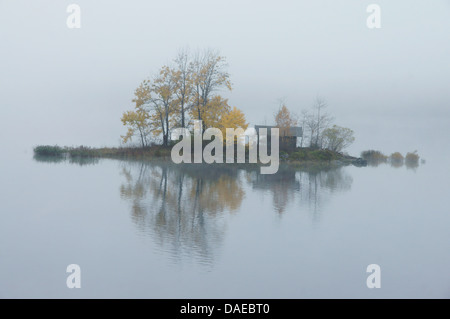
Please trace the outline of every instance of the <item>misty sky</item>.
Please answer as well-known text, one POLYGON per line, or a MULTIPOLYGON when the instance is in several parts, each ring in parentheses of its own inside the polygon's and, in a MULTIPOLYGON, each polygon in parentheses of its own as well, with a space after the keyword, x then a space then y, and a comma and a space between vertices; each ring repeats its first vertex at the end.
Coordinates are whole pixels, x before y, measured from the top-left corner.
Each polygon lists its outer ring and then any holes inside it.
POLYGON ((188 46, 192 50, 210 48, 219 50, 227 59, 234 88, 231 93, 223 92, 232 105, 242 109, 252 125, 272 122, 278 98, 285 98, 289 108, 296 112, 310 107, 318 94, 327 100, 328 110, 336 119, 336 124, 353 128, 358 141, 348 150, 357 154, 364 149, 377 148, 387 152, 397 150, 404 152, 416 149, 427 151, 448 141, 450 118, 450 0, 418 1, 335 1, 218 1, 70 0, 41 0, 37 1, 0 0, 0 93, 1 143, 28 152, 36 144, 118 146, 120 137, 126 130, 120 121, 121 114, 132 107, 133 92, 141 81, 172 60, 179 49, 188 46), (66 8, 71 2, 81 6, 81 29, 68 29, 66 8), (381 6, 381 29, 368 29, 366 7, 374 2, 381 6))

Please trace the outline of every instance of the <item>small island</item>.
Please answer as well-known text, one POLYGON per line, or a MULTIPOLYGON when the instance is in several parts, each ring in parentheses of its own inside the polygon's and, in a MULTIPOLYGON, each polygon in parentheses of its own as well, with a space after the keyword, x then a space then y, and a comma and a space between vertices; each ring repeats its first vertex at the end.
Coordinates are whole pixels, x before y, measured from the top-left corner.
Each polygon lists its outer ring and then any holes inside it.
MULTIPOLYGON (((172 134, 179 128, 192 134, 194 122, 199 120, 202 134, 210 128, 219 129, 224 137, 227 128, 246 131, 254 129, 258 135, 261 129, 269 131, 274 128, 279 130, 279 163, 294 167, 317 166, 335 166, 352 165, 359 166, 376 165, 389 162, 394 166, 405 165, 417 166, 419 159, 417 152, 407 153, 405 157, 399 153, 395 153, 388 157, 378 151, 365 151, 358 157, 347 154, 343 151, 355 141, 353 130, 334 124, 334 118, 327 111, 327 104, 324 98, 317 97, 310 109, 303 109, 298 113, 289 109, 285 100, 280 99, 276 110, 273 115, 273 125, 256 125, 249 127, 243 111, 234 106, 230 106, 227 99, 217 93, 223 91, 231 91, 232 85, 225 58, 216 51, 208 50, 191 54, 186 50, 181 50, 170 65, 165 65, 155 74, 142 81, 136 89, 132 100, 133 108, 123 113, 121 122, 127 129, 126 134, 121 137, 123 146, 110 148, 93 148, 84 146, 74 147, 66 147, 43 145, 34 148, 35 159, 41 159, 51 157, 56 161, 67 159, 108 158, 146 160, 170 160, 172 147, 177 143, 172 134)), ((245 144, 245 162, 249 164, 249 141, 227 141, 226 137, 220 142, 225 157, 226 144, 234 143, 235 150, 239 143, 245 144)), ((209 143, 202 141, 202 150, 209 143)), ((262 165, 259 160, 253 165, 262 165)), ((230 165, 243 165, 238 163, 230 165)))

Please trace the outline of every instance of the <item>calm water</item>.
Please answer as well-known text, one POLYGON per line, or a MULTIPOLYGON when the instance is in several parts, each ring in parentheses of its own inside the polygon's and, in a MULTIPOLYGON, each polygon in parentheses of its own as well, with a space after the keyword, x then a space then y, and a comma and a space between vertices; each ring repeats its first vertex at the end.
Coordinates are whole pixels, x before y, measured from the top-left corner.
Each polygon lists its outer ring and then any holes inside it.
POLYGON ((450 258, 449 171, 438 163, 429 162, 416 168, 382 166, 359 168, 351 166, 327 171, 312 170, 308 171, 281 170, 275 175, 260 175, 257 171, 228 169, 224 167, 177 166, 166 163, 151 163, 111 160, 101 160, 80 162, 33 160, 27 152, 3 161, 1 168, 0 261, 0 297, 109 298, 301 298, 318 297, 345 298, 450 297, 450 258), (366 266, 373 263, 381 265, 381 289, 368 289, 366 285, 366 266), (82 289, 66 288, 66 266, 73 263, 80 264, 82 289))

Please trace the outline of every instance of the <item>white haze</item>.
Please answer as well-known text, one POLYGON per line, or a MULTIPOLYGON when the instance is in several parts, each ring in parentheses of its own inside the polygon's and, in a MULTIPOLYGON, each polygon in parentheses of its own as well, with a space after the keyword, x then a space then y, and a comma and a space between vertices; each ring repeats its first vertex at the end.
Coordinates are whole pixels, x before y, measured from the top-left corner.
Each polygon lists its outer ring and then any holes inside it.
POLYGON ((38 1, 0 0, 0 93, 1 143, 8 152, 31 152, 31 148, 38 144, 117 146, 125 130, 120 121, 121 113, 131 108, 134 89, 142 80, 172 59, 180 48, 187 46, 192 50, 208 48, 218 49, 227 58, 234 89, 231 93, 222 92, 230 99, 230 104, 243 110, 251 124, 271 123, 279 98, 285 98, 289 108, 296 112, 310 107, 318 94, 327 100, 329 112, 334 115, 337 124, 353 128, 358 139, 348 151, 356 155, 364 149, 375 148, 385 152, 418 150, 425 158, 440 155, 440 150, 448 145, 450 110, 450 2, 442 0, 428 1, 377 1, 381 8, 381 29, 368 29, 366 7, 374 1, 217 1, 213 0, 193 1, 42 0, 38 1), (66 25, 66 8, 72 2, 81 6, 81 29, 68 29, 66 25))

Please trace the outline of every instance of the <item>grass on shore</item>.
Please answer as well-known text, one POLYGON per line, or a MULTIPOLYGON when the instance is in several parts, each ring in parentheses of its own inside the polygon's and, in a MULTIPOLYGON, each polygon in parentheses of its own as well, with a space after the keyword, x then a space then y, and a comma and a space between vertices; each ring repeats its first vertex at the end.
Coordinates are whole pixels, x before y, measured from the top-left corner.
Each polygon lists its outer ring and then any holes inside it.
MULTIPOLYGON (((171 152, 171 147, 166 147, 158 145, 144 148, 140 147, 100 148, 92 148, 84 146, 74 147, 44 146, 38 146, 34 148, 35 156, 63 157, 67 156, 70 158, 106 158, 129 159, 148 159, 161 158, 165 159, 170 158, 171 152)), ((290 163, 297 166, 302 165, 318 163, 324 164, 328 164, 333 161, 340 161, 348 163, 356 158, 348 156, 345 156, 339 153, 328 150, 304 148, 297 148, 291 152, 280 151, 280 161, 290 163)), ((223 152, 225 157, 226 150, 223 152)), ((247 157, 246 162, 249 162, 247 157)), ((248 154, 248 149, 246 153, 248 154)))
POLYGON ((40 156, 59 157, 68 156, 72 158, 136 158, 140 159, 144 158, 163 157, 170 156, 170 149, 162 146, 155 146, 144 148, 133 147, 121 148, 110 148, 106 147, 102 148, 93 148, 85 146, 73 147, 66 147, 43 145, 45 146, 38 146, 34 148, 34 152, 35 156, 40 156))
MULTIPOLYGON (((364 161, 364 165, 358 162, 356 157, 350 156, 324 149, 299 148, 289 151, 280 151, 280 162, 295 167, 330 167, 353 164, 359 166, 363 166, 367 165, 376 166, 383 163, 389 163, 395 167, 399 167, 405 164, 408 167, 414 168, 418 166, 420 158, 416 151, 407 153, 405 157, 401 153, 396 152, 388 156, 379 151, 373 150, 368 150, 361 153, 361 157, 364 161)), ((107 158, 131 160, 149 160, 154 159, 169 160, 171 155, 171 146, 153 145, 149 147, 141 148, 143 147, 93 148, 84 146, 74 147, 62 147, 58 146, 42 145, 34 148, 34 157, 44 161, 58 162, 67 158, 72 161, 82 164, 90 163, 94 160, 100 158, 107 158)), ((235 163, 235 167, 243 164, 235 163)), ((248 166, 248 156, 245 164, 248 166)), ((227 151, 224 148, 224 157, 227 151)), ((245 153, 248 155, 248 149, 245 153)))

